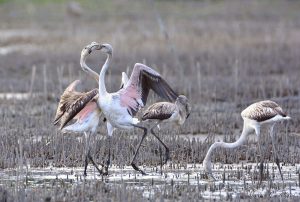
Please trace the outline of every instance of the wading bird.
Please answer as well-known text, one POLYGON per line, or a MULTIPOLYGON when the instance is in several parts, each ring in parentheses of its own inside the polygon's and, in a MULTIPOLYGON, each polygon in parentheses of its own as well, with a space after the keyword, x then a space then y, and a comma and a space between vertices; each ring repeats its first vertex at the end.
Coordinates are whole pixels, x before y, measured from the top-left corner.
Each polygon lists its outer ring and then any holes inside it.
MULTIPOLYGON (((137 171, 141 172, 143 174, 147 174, 134 164, 141 144, 148 133, 147 128, 137 125, 139 123, 138 119, 134 117, 138 110, 146 104, 147 99, 150 89, 151 89, 161 97, 169 101, 174 102, 178 96, 161 76, 158 72, 147 66, 142 64, 136 63, 129 79, 122 89, 114 93, 107 92, 105 84, 105 74, 109 67, 112 56, 112 46, 108 44, 100 44, 93 42, 85 48, 89 53, 94 50, 99 50, 105 53, 107 56, 106 60, 101 70, 99 77, 99 96, 97 102, 107 120, 108 135, 112 136, 113 132, 116 128, 123 129, 127 129, 138 128, 143 130, 144 132, 143 136, 136 150, 130 165, 137 171)), ((85 64, 80 65, 85 72, 90 73, 91 69, 85 64)))
MULTIPOLYGON (((105 165, 101 164, 105 171, 99 169, 97 165, 94 161, 90 153, 90 145, 91 137, 96 131, 99 121, 101 114, 101 110, 97 104, 98 94, 98 89, 94 89, 88 92, 79 92, 75 90, 75 89, 81 81, 77 80, 69 85, 63 93, 60 99, 54 121, 54 125, 60 124, 59 129, 63 132, 83 132, 85 135, 85 161, 84 176, 86 174, 89 159, 96 168, 100 174, 107 174, 110 161, 109 157, 105 165), (74 118, 76 122, 70 125, 66 126, 74 118)), ((90 51, 89 49, 84 49, 81 54, 81 64, 85 64, 86 58, 90 51)), ((99 78, 98 74, 92 70, 88 74, 98 82, 99 78)), ((123 71, 122 75, 122 79, 121 88, 128 80, 127 76, 123 71)), ((110 146, 109 148, 108 156, 110 157, 110 146)), ((110 137, 109 140, 109 145, 110 143, 110 137)))
POLYGON ((75 90, 76 86, 81 82, 78 79, 69 85, 63 93, 60 99, 56 114, 54 121, 54 125, 60 124, 59 129, 63 132, 83 132, 85 136, 85 156, 84 175, 87 175, 86 171, 87 169, 89 159, 97 170, 101 173, 102 172, 94 161, 90 153, 90 141, 92 134, 94 134, 99 123, 99 119, 101 114, 101 111, 97 105, 97 100, 98 90, 94 89, 86 93, 79 92, 75 90), (70 125, 66 126, 73 118, 77 121, 70 125))
POLYGON ((190 105, 186 96, 182 95, 179 95, 176 100, 175 103, 165 102, 159 102, 152 105, 147 108, 142 117, 142 121, 149 120, 157 120, 155 124, 150 128, 150 132, 156 137, 165 148, 166 149, 164 165, 168 160, 169 158, 169 149, 159 138, 155 133, 154 130, 155 127, 164 122, 169 122, 174 123, 178 125, 182 125, 188 117, 190 115, 191 109, 190 105))
POLYGON ((237 141, 232 143, 218 142, 213 143, 209 149, 203 162, 203 165, 206 172, 215 180, 212 174, 211 161, 211 155, 214 150, 219 147, 232 149, 237 147, 243 144, 249 134, 255 131, 256 135, 257 135, 258 139, 259 150, 261 158, 260 169, 260 177, 262 181, 263 167, 263 158, 261 146, 260 141, 260 129, 262 125, 266 124, 270 125, 270 134, 272 142, 273 152, 275 157, 275 161, 280 173, 282 181, 283 177, 282 175, 278 157, 275 147, 275 142, 273 130, 276 123, 280 121, 292 119, 285 114, 280 106, 276 103, 267 99, 266 101, 262 101, 252 104, 242 111, 241 115, 244 121, 242 133, 240 137, 237 141))

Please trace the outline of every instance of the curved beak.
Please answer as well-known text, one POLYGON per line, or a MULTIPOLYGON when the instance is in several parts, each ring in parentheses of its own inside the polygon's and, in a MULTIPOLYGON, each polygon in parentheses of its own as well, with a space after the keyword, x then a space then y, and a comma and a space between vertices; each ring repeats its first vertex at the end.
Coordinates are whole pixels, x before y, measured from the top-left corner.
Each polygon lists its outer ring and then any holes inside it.
POLYGON ((190 116, 191 112, 191 108, 192 109, 190 104, 187 102, 186 109, 188 113, 186 117, 186 119, 190 116))
POLYGON ((88 51, 89 55, 93 50, 101 50, 102 46, 103 47, 101 44, 94 42, 92 42, 92 43, 88 45, 85 47, 88 51))

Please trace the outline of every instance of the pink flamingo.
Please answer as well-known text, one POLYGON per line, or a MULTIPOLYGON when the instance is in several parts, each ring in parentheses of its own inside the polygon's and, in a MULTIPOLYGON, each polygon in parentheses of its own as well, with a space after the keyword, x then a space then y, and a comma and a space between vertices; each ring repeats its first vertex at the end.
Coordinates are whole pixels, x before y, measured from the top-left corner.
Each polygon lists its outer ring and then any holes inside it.
MULTIPOLYGON (((151 89, 161 97, 169 101, 174 102, 178 96, 161 76, 158 72, 147 66, 139 63, 135 64, 131 75, 128 81, 123 88, 116 92, 112 93, 107 92, 105 84, 105 75, 110 63, 112 56, 112 46, 108 44, 99 44, 93 41, 87 48, 89 53, 95 50, 99 50, 107 54, 107 58, 101 70, 99 77, 99 96, 97 102, 107 120, 108 135, 112 136, 113 132, 116 128, 123 129, 129 129, 138 128, 144 131, 142 138, 136 150, 130 165, 137 171, 141 172, 143 174, 147 174, 139 168, 135 163, 136 158, 142 142, 148 133, 147 128, 142 126, 137 125, 140 121, 134 117, 140 108, 146 104, 147 99, 150 89, 151 89)), ((81 66, 84 71, 90 74, 91 70, 86 64, 82 63, 81 66)))

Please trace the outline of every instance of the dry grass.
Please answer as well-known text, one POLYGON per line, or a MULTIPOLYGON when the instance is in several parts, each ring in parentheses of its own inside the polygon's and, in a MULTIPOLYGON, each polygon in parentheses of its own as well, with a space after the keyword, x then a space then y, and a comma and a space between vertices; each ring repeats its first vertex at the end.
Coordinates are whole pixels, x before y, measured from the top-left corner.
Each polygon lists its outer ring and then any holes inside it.
MULTIPOLYGON (((0 92, 35 92, 47 93, 44 97, 22 101, 0 100, 1 131, 0 138, 0 168, 12 168, 22 164, 33 166, 83 166, 82 155, 83 145, 78 139, 81 135, 62 136, 51 123, 60 93, 72 80, 79 78, 84 81, 84 90, 96 87, 94 81, 89 80, 79 68, 79 53, 84 46, 92 41, 109 42, 114 46, 113 64, 108 75, 107 84, 109 90, 116 90, 119 84, 121 71, 130 71, 134 63, 143 62, 157 69, 167 80, 176 91, 189 97, 193 107, 192 115, 183 127, 177 131, 173 131, 171 126, 165 126, 160 133, 166 143, 170 147, 172 160, 176 164, 184 166, 188 163, 201 163, 209 146, 214 140, 214 134, 224 134, 224 139, 232 142, 242 129, 241 110, 254 101, 265 99, 273 99, 279 102, 293 119, 290 123, 277 125, 278 148, 281 161, 292 164, 300 162, 298 133, 300 133, 299 123, 300 61, 299 57, 300 47, 299 1, 234 1, 195 1, 179 2, 162 1, 156 2, 154 7, 147 1, 114 1, 110 3, 81 2, 85 11, 80 19, 69 19, 64 12, 64 4, 37 4, 33 3, 23 4, 6 3, 1 5, 0 47, 18 46, 17 51, 0 56, 0 92), (155 13, 155 7, 162 18, 169 36, 167 41, 159 27, 155 13), (178 134, 204 135, 208 137, 206 142, 198 140, 191 141, 178 136, 178 134), (34 65, 36 67, 35 78, 32 79, 34 65)), ((122 166, 129 163, 138 140, 135 135, 138 131, 116 131, 113 138, 113 164, 122 166)), ((234 153, 229 151, 216 152, 213 160, 224 163, 237 163, 241 160, 249 162, 257 162, 256 142, 251 138, 246 146, 238 149, 234 153)), ((149 137, 139 155, 140 164, 154 166, 159 163, 158 144, 155 140, 149 137)), ((97 161, 101 162, 106 153, 105 146, 106 127, 101 123, 95 142, 97 150, 95 154, 97 161)), ((87 62, 99 71, 99 65, 103 63, 104 56, 94 54, 87 62)), ((266 152, 272 146, 265 132, 264 141, 266 152)), ((267 161, 273 161, 270 151, 267 156, 267 161)), ((150 102, 158 100, 154 96, 150 102)))

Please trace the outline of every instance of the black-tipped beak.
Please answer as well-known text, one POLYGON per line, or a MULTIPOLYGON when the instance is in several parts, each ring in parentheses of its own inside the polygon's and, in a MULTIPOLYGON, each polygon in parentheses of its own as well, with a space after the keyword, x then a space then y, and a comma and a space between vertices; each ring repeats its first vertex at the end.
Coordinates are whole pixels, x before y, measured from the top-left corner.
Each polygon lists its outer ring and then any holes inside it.
POLYGON ((101 45, 97 45, 96 49, 99 50, 100 50, 105 46, 101 45))
POLYGON ((103 46, 99 44, 98 44, 95 42, 85 47, 85 49, 89 50, 88 51, 88 54, 91 54, 93 50, 100 50, 103 46))

